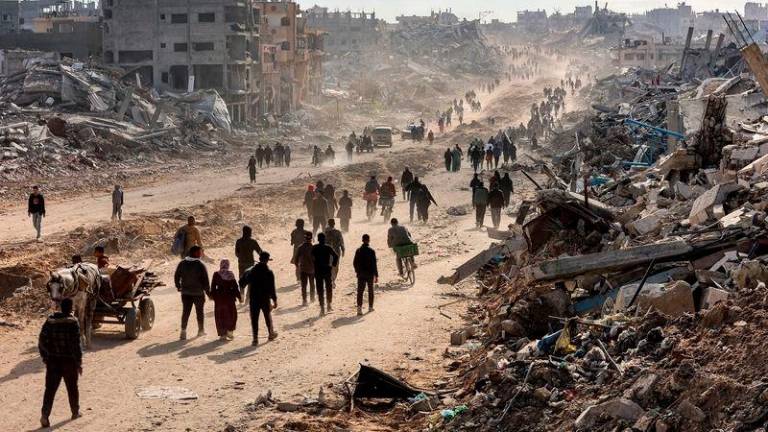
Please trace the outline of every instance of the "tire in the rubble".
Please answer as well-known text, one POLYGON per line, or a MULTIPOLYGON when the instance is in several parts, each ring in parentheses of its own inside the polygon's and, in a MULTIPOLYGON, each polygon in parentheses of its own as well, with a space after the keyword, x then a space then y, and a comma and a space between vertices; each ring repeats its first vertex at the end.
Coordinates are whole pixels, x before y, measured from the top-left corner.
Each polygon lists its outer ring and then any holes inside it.
POLYGON ((138 338, 141 331, 141 325, 137 308, 133 307, 128 309, 125 317, 125 330, 126 338, 134 340, 138 338))
POLYGON ((149 298, 144 298, 139 302, 140 322, 142 331, 147 331, 152 329, 155 321, 155 309, 153 301, 149 298))

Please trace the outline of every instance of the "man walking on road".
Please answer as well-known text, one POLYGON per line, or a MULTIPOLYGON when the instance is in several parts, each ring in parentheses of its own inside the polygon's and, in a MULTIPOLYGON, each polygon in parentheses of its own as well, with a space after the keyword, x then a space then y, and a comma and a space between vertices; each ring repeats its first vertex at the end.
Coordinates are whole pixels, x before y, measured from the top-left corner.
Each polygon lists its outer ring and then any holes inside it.
MULTIPOLYGON (((345 255, 345 247, 342 232, 335 228, 335 219, 329 219, 328 224, 324 232, 327 244, 334 250, 339 257, 339 259, 345 255)), ((336 281, 340 264, 332 268, 332 279, 333 287, 336 288, 336 281)))
POLYGON ((482 227, 484 223, 484 219, 486 211, 488 204, 489 192, 482 182, 478 186, 473 189, 472 204, 476 211, 476 226, 478 229, 482 227))
POLYGON ((375 252, 370 246, 370 238, 368 234, 362 235, 362 246, 357 249, 354 257, 353 264, 357 277, 357 315, 362 317, 363 296, 366 286, 368 290, 368 312, 374 312, 374 284, 378 282, 378 275, 377 260, 375 252))
POLYGON ((488 203, 491 210, 491 216, 493 225, 495 229, 499 229, 501 218, 501 213, 502 209, 505 205, 505 201, 503 193, 496 185, 490 192, 488 198, 488 203))
MULTIPOLYGON (((245 225, 242 229, 242 237, 235 242, 235 254, 238 261, 238 277, 242 278, 246 270, 253 266, 255 262, 254 253, 262 254, 262 249, 256 240, 252 238, 252 227, 245 225)), ((250 299, 251 292, 249 290, 245 299, 250 299)))
POLYGON ((307 306, 307 283, 310 287, 310 301, 314 303, 316 290, 315 283, 315 270, 312 253, 312 238, 313 236, 311 232, 305 232, 304 242, 295 251, 291 263, 295 265, 300 279, 302 295, 302 306, 307 306))
POLYGON ((409 167, 405 167, 405 168, 401 176, 401 186, 404 200, 409 200, 410 196, 410 192, 407 189, 408 185, 413 182, 414 178, 414 174, 410 171, 409 167))
POLYGON ((254 183, 256 179, 256 160, 255 156, 252 155, 249 160, 248 165, 250 183, 254 183))
POLYGON ((318 230, 320 231, 324 230, 326 221, 329 219, 328 202, 319 190, 315 192, 315 196, 312 202, 312 210, 313 234, 316 234, 318 230))
POLYGON ((113 205, 112 214, 112 220, 119 219, 117 220, 122 221, 122 207, 124 203, 124 193, 122 187, 119 185, 115 185, 112 194, 112 207, 113 205))
POLYGON ((414 214, 415 208, 416 210, 417 200, 422 185, 417 175, 412 182, 406 186, 406 190, 409 195, 409 206, 410 222, 413 222, 414 214))
MULTIPOLYGON (((304 219, 297 219, 295 223, 295 229, 291 232, 290 237, 290 243, 293 249, 292 257, 295 256, 296 252, 300 246, 304 243, 306 234, 310 234, 311 237, 311 232, 304 229, 305 223, 304 219)), ((297 266, 296 271, 296 280, 300 282, 300 274, 297 266)))
POLYGON ((82 374, 82 353, 80 335, 80 328, 77 318, 72 315, 73 301, 67 297, 60 302, 61 312, 54 313, 47 319, 42 328, 39 337, 38 349, 46 368, 44 397, 40 422, 43 428, 51 427, 49 419, 58 388, 63 378, 67 391, 73 421, 80 417, 79 404, 78 376, 82 374))
POLYGON ((268 340, 273 340, 277 338, 278 334, 274 329, 271 312, 278 307, 276 292, 276 285, 274 273, 268 266, 268 262, 271 261, 270 254, 262 251, 259 255, 259 263, 254 266, 239 282, 242 291, 248 285, 248 292, 252 293, 249 300, 251 324, 253 337, 252 344, 254 346, 258 345, 258 331, 260 314, 263 314, 269 335, 268 340))
POLYGON ((36 239, 39 241, 41 239, 42 231, 42 221, 45 216, 45 203, 43 195, 40 192, 39 187, 35 185, 32 188, 32 192, 28 199, 28 214, 32 219, 34 229, 35 228, 37 235, 36 239))
POLYGON ((181 292, 182 310, 180 340, 186 340, 187 336, 186 330, 191 311, 194 305, 198 326, 198 337, 205 335, 204 324, 204 306, 206 295, 210 295, 210 280, 205 266, 201 260, 203 249, 198 246, 192 246, 188 256, 179 263, 175 272, 174 280, 177 291, 181 292))
POLYGON ((332 311, 333 289, 332 277, 333 267, 338 266, 339 256, 331 247, 326 244, 326 238, 325 234, 321 233, 317 236, 318 243, 312 247, 311 253, 314 265, 316 287, 321 310, 320 315, 323 316, 326 312, 326 303, 328 312, 332 311))

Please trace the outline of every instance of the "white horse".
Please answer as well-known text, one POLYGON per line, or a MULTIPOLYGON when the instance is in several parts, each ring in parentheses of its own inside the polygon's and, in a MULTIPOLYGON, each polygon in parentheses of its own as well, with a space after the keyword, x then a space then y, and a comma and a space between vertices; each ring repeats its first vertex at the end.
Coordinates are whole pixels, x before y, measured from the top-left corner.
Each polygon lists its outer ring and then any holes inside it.
POLYGON ((80 263, 71 267, 58 270, 50 273, 50 279, 47 284, 48 291, 53 301, 57 303, 68 297, 73 300, 73 311, 80 324, 81 340, 84 347, 90 347, 92 332, 94 310, 101 287, 102 280, 97 265, 89 263, 80 263))

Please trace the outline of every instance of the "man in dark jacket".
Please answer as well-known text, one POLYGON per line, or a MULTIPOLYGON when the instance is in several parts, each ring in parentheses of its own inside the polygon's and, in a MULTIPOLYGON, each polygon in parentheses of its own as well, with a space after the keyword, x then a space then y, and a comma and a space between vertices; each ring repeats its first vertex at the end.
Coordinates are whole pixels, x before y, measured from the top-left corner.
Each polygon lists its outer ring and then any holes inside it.
POLYGON ((363 294, 367 285, 368 291, 368 309, 369 313, 374 311, 374 283, 378 282, 378 275, 377 260, 375 252, 369 245, 370 241, 369 234, 363 234, 362 239, 363 245, 357 249, 354 257, 353 264, 357 277, 357 315, 362 317, 363 294))
POLYGON ((44 196, 41 194, 38 186, 33 186, 32 191, 28 199, 28 214, 32 219, 34 229, 35 228, 37 235, 37 240, 41 240, 42 226, 42 220, 45 216, 46 211, 45 206, 44 196))
POLYGON ((268 264, 271 259, 269 253, 262 251, 259 255, 259 263, 253 266, 249 272, 243 277, 241 277, 239 283, 242 291, 248 286, 248 292, 252 293, 249 300, 250 312, 250 316, 253 336, 252 345, 258 345, 258 323, 260 314, 264 315, 265 322, 269 333, 268 340, 274 340, 278 335, 273 326, 271 311, 278 307, 276 292, 276 285, 274 273, 269 269, 268 264))
POLYGON ((201 259, 203 251, 201 247, 197 246, 193 246, 190 250, 189 255, 178 264, 174 277, 174 282, 177 289, 181 294, 181 298, 183 307, 181 321, 181 326, 180 339, 184 341, 187 337, 186 329, 193 305, 195 309, 198 327, 198 337, 205 335, 204 324, 204 305, 206 297, 210 292, 210 281, 207 270, 201 259))
MULTIPOLYGON (((255 261, 254 257, 254 253, 261 254, 262 250, 260 246, 256 240, 252 238, 252 227, 245 225, 242 230, 243 236, 235 242, 235 254, 238 260, 238 269, 239 273, 238 277, 242 277, 246 270, 254 265, 255 261)), ((246 295, 246 299, 250 299, 250 291, 248 291, 246 295)))
POLYGON ((407 190, 407 186, 414 180, 414 174, 410 171, 409 167, 405 167, 405 168, 401 176, 401 186, 404 200, 408 200, 410 196, 410 192, 407 190))
POLYGON ((320 315, 323 316, 326 312, 326 300, 327 302, 327 310, 332 312, 333 286, 332 278, 333 268, 338 266, 339 256, 331 247, 326 244, 326 237, 324 233, 320 233, 317 237, 318 243, 312 247, 311 253, 314 266, 316 287, 321 310, 320 315))
POLYGON ((304 241, 295 251, 291 263, 295 265, 300 279, 302 295, 302 306, 308 305, 307 298, 307 284, 309 284, 309 289, 310 301, 314 302, 315 298, 315 281, 314 277, 315 273, 314 264, 312 256, 312 238, 313 236, 311 232, 305 232, 304 241))
POLYGON ((511 193, 514 191, 514 185, 512 180, 509 175, 509 173, 505 173, 499 183, 500 188, 504 197, 505 206, 509 206, 511 193))
POLYGON ((501 213, 502 209, 505 205, 504 196, 502 192, 498 187, 494 187, 490 192, 488 198, 488 204, 490 208, 492 221, 494 228, 498 229, 500 224, 501 218, 501 213))
POLYGON ((479 186, 475 187, 473 190, 472 204, 476 211, 476 225, 478 229, 483 226, 488 202, 489 191, 481 182, 479 186))
POLYGON ((408 185, 407 185, 405 189, 409 195, 409 207, 410 221, 413 222, 414 212, 416 208, 417 202, 417 198, 422 186, 417 175, 412 182, 408 185))
POLYGON ((50 426, 49 418, 57 390, 63 378, 66 387, 73 420, 80 417, 79 404, 78 378, 82 373, 82 353, 80 335, 80 329, 77 318, 71 315, 73 304, 71 299, 65 298, 60 304, 61 312, 55 313, 48 318, 41 329, 38 346, 39 352, 46 367, 45 389, 40 423, 44 429, 50 426))
MULTIPOLYGON (((335 251, 340 258, 345 255, 345 246, 342 232, 335 227, 335 219, 332 218, 327 221, 327 226, 324 232, 327 244, 335 251)), ((340 264, 332 268, 332 280, 334 288, 336 287, 336 281, 340 264)))
MULTIPOLYGON (((291 232, 290 237, 291 246, 293 247, 293 252, 294 256, 300 246, 304 243, 306 234, 312 234, 304 228, 306 222, 302 219, 297 219, 295 223, 295 229, 291 232)), ((299 281, 301 280, 297 265, 296 270, 296 280, 299 281)))
POLYGON ((239 277, 243 277, 244 271, 251 267, 255 264, 254 252, 259 254, 263 251, 256 240, 252 238, 252 227, 245 225, 242 229, 242 237, 236 241, 235 248, 235 254, 238 260, 239 277))

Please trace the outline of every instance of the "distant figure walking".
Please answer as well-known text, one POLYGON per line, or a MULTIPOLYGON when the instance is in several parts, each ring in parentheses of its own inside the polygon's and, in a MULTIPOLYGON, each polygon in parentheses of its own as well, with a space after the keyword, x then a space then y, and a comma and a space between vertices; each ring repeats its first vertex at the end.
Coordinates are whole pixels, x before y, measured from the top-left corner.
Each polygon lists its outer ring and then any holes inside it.
POLYGON ((122 187, 119 185, 115 185, 112 194, 112 220, 118 219, 120 222, 122 219, 122 209, 124 202, 124 193, 122 187))
POLYGON ((37 237, 35 238, 39 241, 42 235, 42 222, 46 213, 44 196, 40 192, 39 187, 35 185, 32 188, 32 192, 29 196, 28 201, 28 214, 32 219, 33 227, 35 228, 37 237))

